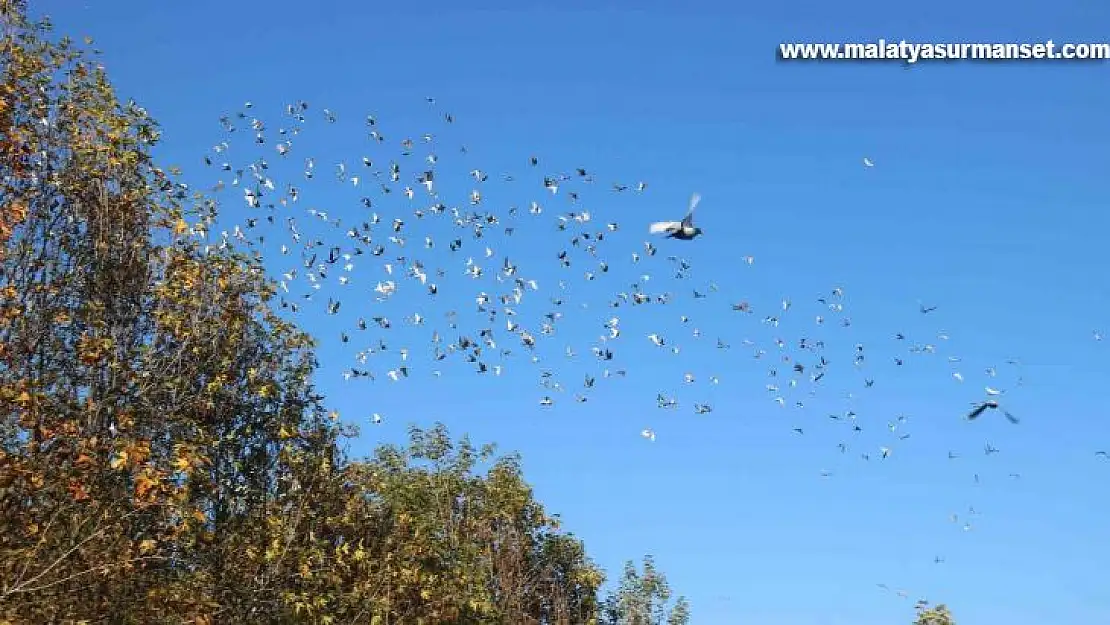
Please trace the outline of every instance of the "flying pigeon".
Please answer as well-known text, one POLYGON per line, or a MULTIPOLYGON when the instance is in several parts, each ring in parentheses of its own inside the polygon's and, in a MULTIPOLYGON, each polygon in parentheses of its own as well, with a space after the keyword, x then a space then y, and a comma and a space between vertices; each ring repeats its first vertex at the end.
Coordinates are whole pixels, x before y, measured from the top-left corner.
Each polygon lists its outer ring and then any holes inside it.
MULTIPOLYGON (((988 409, 999 409, 1000 407, 999 403, 992 398, 981 403, 974 405, 974 409, 968 414, 967 419, 969 420, 973 420, 980 416, 988 409)), ((1019 423, 1019 420, 1007 411, 1003 410, 1003 414, 1010 422, 1015 424, 1019 423)))
POLYGON ((702 234, 702 230, 693 225, 693 213, 701 198, 699 194, 694 193, 691 198, 688 211, 682 221, 677 221, 657 222, 650 225, 649 232, 653 234, 667 234, 668 238, 673 238, 681 240, 692 240, 702 234))

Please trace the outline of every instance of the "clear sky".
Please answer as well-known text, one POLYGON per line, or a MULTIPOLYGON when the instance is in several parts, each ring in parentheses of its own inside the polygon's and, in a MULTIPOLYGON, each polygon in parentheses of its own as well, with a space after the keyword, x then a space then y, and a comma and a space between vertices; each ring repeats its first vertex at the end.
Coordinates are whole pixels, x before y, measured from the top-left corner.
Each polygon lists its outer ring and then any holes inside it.
MULTIPOLYGON (((298 205, 278 212, 265 249, 275 275, 300 265, 298 250, 283 258, 274 248, 287 241, 284 218, 295 215, 303 235, 350 247, 342 232, 378 211, 382 240, 393 217, 405 217, 406 248, 356 258, 349 285, 338 286, 342 260, 298 317, 321 340, 319 385, 344 418, 364 424, 356 455, 383 441, 401 441, 407 424, 443 420, 457 433, 519 451, 538 494, 610 572, 649 551, 692 605, 696 624, 870 625, 910 622, 917 597, 950 603, 961 623, 1107 623, 1110 615, 1106 577, 1109 461, 1094 454, 1110 447, 1107 394, 1110 305, 1106 248, 1110 123, 1106 64, 1065 63, 778 63, 774 53, 782 41, 1099 41, 1110 25, 1110 5, 1089 1, 787 2, 330 2, 181 2, 51 0, 33 3, 69 35, 93 35, 123 96, 136 96, 165 126, 162 161, 182 166, 191 185, 204 188, 233 175, 203 166, 203 156, 241 168, 263 154, 279 192, 290 182, 302 189, 298 205), (536 332, 543 312, 562 312, 553 336, 541 336, 534 365, 498 317, 491 325, 473 311, 476 294, 505 292, 493 277, 506 254, 541 287, 519 305, 519 320, 536 332), (423 132, 435 134, 437 184, 444 203, 469 210, 469 189, 483 189, 483 207, 506 219, 480 241, 451 228, 449 218, 412 217, 427 196, 409 202, 398 190, 420 170, 423 132), (460 357, 431 363, 429 336, 437 328, 447 341, 489 325, 513 357, 488 356, 505 374, 480 376, 460 357), (694 243, 653 239, 659 253, 632 265, 653 220, 680 218, 693 191, 704 195, 696 217, 706 234, 694 243), (423 261, 442 291, 434 301, 403 276, 392 300, 375 303, 372 286, 387 277, 381 264, 400 255, 423 261), (379 170, 393 158, 404 164, 402 183, 387 197, 365 171, 361 188, 335 181, 336 162, 358 171, 366 154, 379 170), (586 209, 591 232, 620 223, 591 256, 554 227, 558 213, 586 209), (308 121, 284 161, 274 152, 283 106, 297 98, 309 101, 308 121), (1001 404, 1022 419, 1016 427, 992 412, 972 423, 962 418, 988 385, 1004 391, 1001 404), (670 304, 606 306, 644 273, 647 292, 672 294, 670 304), (612 362, 600 363, 589 352, 611 315, 621 319, 612 362), (812 383, 814 355, 797 349, 800 338, 824 341, 828 375, 812 383), (224 156, 210 150, 227 137, 217 120, 251 102, 224 156), (567 181, 554 197, 542 188, 542 175, 593 171, 594 184, 567 181), (394 384, 385 377, 408 346, 410 377, 394 384), (304 211, 313 207, 345 220, 342 230, 328 230, 304 211), (375 146, 366 138, 365 115, 374 113, 388 142, 375 146), (390 348, 359 366, 353 356, 380 337, 390 348), (267 121, 267 145, 251 145, 250 116, 267 121), (598 377, 586 404, 573 401, 587 372, 598 377), (341 379, 352 365, 376 371, 377 381, 341 379), (468 255, 487 268, 481 281, 462 274, 468 255), (840 314, 815 300, 844 289, 840 314), (508 205, 520 206, 513 237, 504 236, 508 205), (539 385, 544 368, 567 389, 559 393, 539 385), (615 193, 610 185, 642 181, 646 191, 615 193), (316 177, 307 182, 301 173, 305 156, 316 158, 316 177), (685 258, 691 269, 677 279, 669 255, 685 258), (413 156, 401 157, 398 140, 417 139, 413 156), (335 317, 323 313, 328 296, 344 302, 335 317), (679 400, 677 409, 658 408, 658 392, 679 400), (388 316, 394 327, 375 331, 371 316, 388 316), (475 167, 491 174, 480 186, 467 176, 475 167), (458 310, 458 330, 447 328, 443 313, 458 310), (644 338, 652 331, 668 338, 663 349, 644 338), (415 312, 428 319, 420 328, 403 322, 415 312), (533 199, 547 209, 537 218, 526 211, 533 199), (796 376, 784 354, 809 367, 796 376), (935 344, 935 353, 910 353, 914 345, 935 344), (571 249, 569 269, 556 258, 560 249, 571 249), (865 346, 863 366, 854 365, 857 342, 865 346), (454 236, 466 239, 459 253, 447 249, 454 236), (340 116, 334 125, 322 119, 325 106, 340 116), (731 309, 745 299, 753 314, 731 309), (628 372, 603 379, 603 368, 628 372), (353 329, 361 315, 372 329, 353 329)), ((229 223, 249 217, 239 188, 223 192, 229 223)), ((306 291, 303 266, 289 298, 306 291)))

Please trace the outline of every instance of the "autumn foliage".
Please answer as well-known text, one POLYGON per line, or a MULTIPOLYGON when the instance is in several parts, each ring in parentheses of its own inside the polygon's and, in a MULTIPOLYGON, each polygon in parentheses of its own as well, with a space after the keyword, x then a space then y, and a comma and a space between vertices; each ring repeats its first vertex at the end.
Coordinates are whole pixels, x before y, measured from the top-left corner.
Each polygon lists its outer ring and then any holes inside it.
POLYGON ((932 607, 926 604, 919 603, 917 607, 917 617, 913 625, 957 625, 955 621, 946 605, 942 604, 932 607))
POLYGON ((0 55, 0 596, 0 622, 223 623, 547 623, 644 622, 611 598, 604 616, 597 593, 604 576, 590 562, 580 541, 564 532, 533 498, 515 457, 493 458, 492 449, 452 440, 444 428, 413 429, 408 447, 383 447, 370 459, 352 461, 340 452, 341 437, 352 434, 313 389, 312 339, 271 312, 272 286, 256 258, 204 242, 216 208, 154 164, 149 153, 161 134, 156 123, 136 103, 119 101, 95 55, 51 34, 49 23, 28 21, 22 0, 0 0, 3 40, 0 55))

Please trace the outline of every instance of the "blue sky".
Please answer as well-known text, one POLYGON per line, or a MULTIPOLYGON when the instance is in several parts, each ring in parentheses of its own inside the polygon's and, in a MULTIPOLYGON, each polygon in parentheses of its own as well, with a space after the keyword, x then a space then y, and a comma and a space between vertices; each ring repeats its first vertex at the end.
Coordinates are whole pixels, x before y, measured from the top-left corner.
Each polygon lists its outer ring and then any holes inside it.
MULTIPOLYGON (((560 3, 483 3, 467 9, 437 1, 381 8, 347 0, 319 10, 294 1, 165 3, 50 0, 36 3, 66 34, 93 35, 122 94, 138 98, 165 126, 162 161, 181 165, 192 186, 209 187, 221 174, 200 161, 224 135, 217 118, 243 110, 268 122, 270 143, 257 149, 241 120, 227 159, 239 167, 264 154, 279 189, 291 181, 303 190, 295 215, 305 236, 333 236, 303 212, 312 205, 352 224, 367 217, 356 190, 334 180, 335 162, 400 158, 396 140, 432 132, 440 158, 436 182, 446 203, 466 208, 473 167, 489 172, 484 209, 520 205, 519 232, 508 239, 495 232, 452 255, 449 225, 415 220, 399 193, 374 202, 385 223, 404 215, 411 238, 404 254, 448 270, 435 303, 407 283, 390 302, 374 303, 370 288, 385 277, 377 258, 358 257, 350 286, 336 287, 333 277, 299 317, 321 339, 319 385, 345 418, 364 424, 355 454, 403 437, 406 425, 444 420, 455 432, 521 452, 538 496, 584 539, 599 563, 615 573, 623 560, 653 552, 675 587, 691 599, 697 624, 873 625, 911 621, 914 598, 948 602, 962 623, 1110 623, 1110 602, 1104 584, 1107 462, 1093 452, 1110 447, 1109 402, 1096 386, 1108 379, 1110 341, 1094 341, 1093 330, 1110 331, 1105 240, 1110 96, 1104 65, 1057 63, 776 64, 775 51, 782 41, 1099 41, 1110 7, 1088 2, 933 2, 926 11, 883 2, 787 2, 748 6, 724 2, 560 3), (529 364, 516 345, 502 377, 478 376, 458 359, 439 364, 443 377, 433 378, 426 345, 433 326, 451 340, 442 313, 457 308, 461 332, 489 325, 473 313, 473 296, 498 286, 461 275, 464 256, 475 256, 493 274, 505 253, 542 287, 519 307, 529 324, 564 298, 557 335, 541 339, 539 365, 529 364), (411 348, 411 378, 392 384, 373 361, 379 380, 343 382, 341 374, 373 331, 339 342, 340 326, 377 315, 391 317, 390 346, 411 348), (612 271, 590 283, 581 277, 598 264, 578 248, 568 269, 554 257, 568 239, 551 225, 559 211, 589 209, 592 229, 621 224, 599 249, 612 271), (786 406, 774 404, 767 369, 802 337, 825 341, 830 373, 811 397, 808 371, 788 393, 789 364, 777 364, 786 406), (632 265, 651 220, 680 218, 693 191, 705 196, 696 216, 707 234, 693 244, 657 239, 658 255, 632 265), (586 167, 598 178, 575 208, 541 188, 542 175, 586 167), (288 163, 272 152, 283 106, 297 98, 312 103, 288 163), (989 385, 1007 390, 1001 401, 1023 421, 1016 427, 991 414, 971 424, 960 418, 989 385), (609 367, 629 374, 604 380, 589 350, 615 313, 623 331, 609 367), (670 304, 610 309, 605 304, 646 272, 649 291, 673 293, 670 304), (373 113, 392 147, 369 145, 362 120, 373 113), (836 315, 814 300, 843 287, 845 313, 836 315), (600 378, 587 403, 571 399, 588 371, 600 378), (552 370, 568 390, 559 394, 539 387, 540 368, 552 370), (611 182, 648 182, 645 193, 613 193, 611 182), (683 347, 677 356, 650 344, 652 331, 683 347), (667 267, 673 253, 693 266, 681 281, 667 267), (328 295, 343 296, 344 308, 333 318, 321 312, 328 295), (300 176, 304 156, 316 157, 318 174, 312 182, 300 176), (852 410, 863 432, 827 418, 852 410), (675 411, 656 407, 659 392, 678 398, 675 411), (400 322, 415 311, 429 319, 421 329, 400 322), (937 345, 935 354, 907 354, 912 343, 937 345), (525 211, 534 198, 547 210, 534 220, 525 211), (856 343, 865 345, 866 364, 853 366, 856 343), (703 300, 690 297, 713 282, 720 288, 703 300), (741 299, 752 303, 752 316, 731 310, 741 299), (712 414, 694 415, 694 402, 712 403, 712 414), (436 250, 421 250, 424 233, 436 236, 436 250), (335 125, 321 119, 324 106, 339 113, 335 125), (893 434, 887 426, 901 413, 908 418, 893 434), (537 405, 545 393, 557 397, 552 409, 537 405), (654 444, 638 436, 643 427, 658 433, 654 444), (760 319, 782 313, 777 329, 760 319)), ((223 192, 229 223, 247 216, 240 189, 223 192)), ((275 275, 298 264, 296 254, 268 261, 275 275)), ((268 252, 283 234, 281 213, 268 252)))

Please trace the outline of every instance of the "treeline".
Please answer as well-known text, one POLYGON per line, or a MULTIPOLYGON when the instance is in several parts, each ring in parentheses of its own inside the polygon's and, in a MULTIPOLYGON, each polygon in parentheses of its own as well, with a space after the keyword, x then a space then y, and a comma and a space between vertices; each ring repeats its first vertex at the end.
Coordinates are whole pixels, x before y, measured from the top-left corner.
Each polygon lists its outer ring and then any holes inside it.
POLYGON ((340 452, 343 437, 357 434, 327 409, 313 385, 313 340, 270 311, 274 290, 258 260, 229 249, 206 249, 198 236, 214 219, 214 203, 190 192, 150 158, 160 128, 136 102, 120 102, 94 54, 27 17, 25 1, 0 0, 3 40, 0 56, 0 507, 0 620, 16 623, 511 623, 686 623, 689 612, 681 599, 670 608, 670 589, 650 560, 626 571, 620 587, 607 597, 598 596, 605 578, 575 536, 561 531, 522 478, 518 459, 451 438, 443 427, 412 431, 407 447, 381 447, 370 459, 350 459, 340 452))

